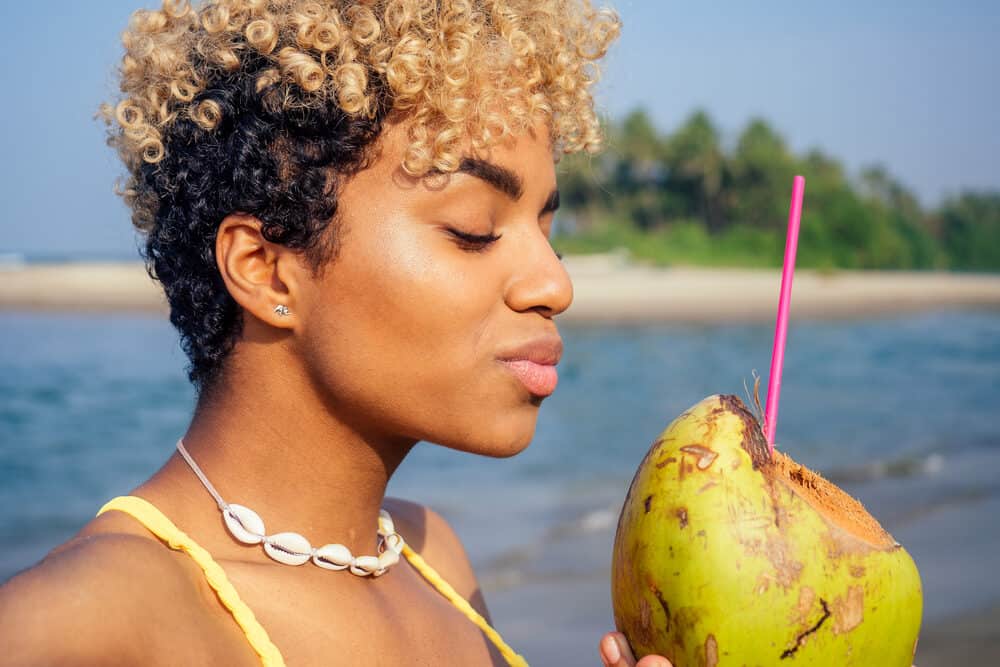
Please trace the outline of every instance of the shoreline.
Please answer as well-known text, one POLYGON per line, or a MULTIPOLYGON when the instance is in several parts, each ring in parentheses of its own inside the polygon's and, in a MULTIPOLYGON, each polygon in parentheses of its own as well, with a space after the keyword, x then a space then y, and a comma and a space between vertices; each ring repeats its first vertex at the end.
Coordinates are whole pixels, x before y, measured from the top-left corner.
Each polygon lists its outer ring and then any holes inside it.
MULTIPOLYGON (((585 323, 685 323, 700 324, 762 322, 773 320, 780 286, 780 271, 719 268, 653 268, 629 264, 616 255, 569 256, 563 260, 574 284, 574 302, 569 310, 558 316, 560 322, 585 323)), ((937 272, 841 271, 829 273, 797 270, 793 289, 792 314, 798 320, 826 320, 898 314, 946 308, 1000 309, 1000 274, 964 274, 937 272)), ((131 312, 167 314, 167 305, 158 285, 149 278, 141 261, 116 262, 73 262, 0 266, 0 310, 131 312)))
MULTIPOLYGON (((623 264, 612 256, 567 257, 566 263, 574 282, 575 304, 559 319, 566 321, 610 323, 649 322, 706 324, 773 322, 781 284, 781 270, 725 268, 655 268, 623 264)), ((839 320, 953 308, 1000 309, 1000 274, 965 274, 941 272, 892 271, 833 271, 796 270, 792 291, 791 314, 797 320, 839 320)))

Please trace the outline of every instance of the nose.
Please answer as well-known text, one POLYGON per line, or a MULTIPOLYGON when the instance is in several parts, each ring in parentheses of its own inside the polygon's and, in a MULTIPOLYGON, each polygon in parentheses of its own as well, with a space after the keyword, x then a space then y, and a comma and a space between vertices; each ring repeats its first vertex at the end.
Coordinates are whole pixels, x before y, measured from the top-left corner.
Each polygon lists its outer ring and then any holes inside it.
POLYGON ((562 262, 556 254, 543 230, 535 222, 525 231, 522 243, 513 244, 511 258, 514 268, 511 279, 506 290, 505 300, 510 308, 519 312, 534 310, 550 318, 563 312, 569 308, 573 299, 573 288, 571 280, 562 262))

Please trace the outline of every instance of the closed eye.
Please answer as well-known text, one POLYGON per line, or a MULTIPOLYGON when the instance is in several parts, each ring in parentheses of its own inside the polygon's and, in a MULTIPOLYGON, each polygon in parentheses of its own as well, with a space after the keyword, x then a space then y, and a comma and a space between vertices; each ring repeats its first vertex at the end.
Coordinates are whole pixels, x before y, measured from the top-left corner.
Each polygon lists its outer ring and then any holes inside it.
POLYGON ((471 251, 478 252, 484 251, 492 244, 501 238, 503 234, 493 234, 479 235, 466 233, 450 227, 446 230, 456 238, 471 251))
MULTIPOLYGON (((466 233, 450 227, 446 230, 459 240, 463 245, 470 246, 465 249, 474 252, 483 252, 491 245, 502 237, 502 234, 494 234, 478 235, 466 233)), ((559 260, 563 260, 563 254, 553 248, 555 254, 559 260)))

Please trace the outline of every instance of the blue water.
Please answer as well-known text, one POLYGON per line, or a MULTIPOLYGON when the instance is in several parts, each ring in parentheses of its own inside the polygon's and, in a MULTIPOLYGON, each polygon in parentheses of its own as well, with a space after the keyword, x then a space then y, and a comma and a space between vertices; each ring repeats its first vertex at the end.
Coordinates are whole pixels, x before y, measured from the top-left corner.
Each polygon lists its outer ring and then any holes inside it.
MULTIPOLYGON (((944 312, 856 322, 793 323, 789 333, 777 444, 804 464, 824 472, 859 497, 914 556, 924 577, 928 615, 942 615, 1000 598, 990 566, 1000 554, 1000 373, 1000 313, 944 312)), ((724 326, 661 325, 636 327, 563 327, 566 348, 558 391, 543 404, 536 439, 524 453, 507 460, 485 459, 422 443, 404 463, 389 492, 427 503, 444 513, 464 539, 487 594, 509 595, 538 581, 589 581, 603 597, 615 518, 631 476, 650 443, 674 416, 710 393, 744 394, 744 381, 752 386, 754 369, 766 378, 773 330, 770 325, 724 326)), ((41 558, 48 549, 72 535, 107 498, 126 491, 153 472, 167 458, 189 419, 194 396, 184 377, 184 359, 168 322, 154 316, 6 313, 0 313, 0 534, 6 547, 0 559, 0 581, 41 558)), ((588 612, 594 627, 607 629, 607 600, 588 612)))

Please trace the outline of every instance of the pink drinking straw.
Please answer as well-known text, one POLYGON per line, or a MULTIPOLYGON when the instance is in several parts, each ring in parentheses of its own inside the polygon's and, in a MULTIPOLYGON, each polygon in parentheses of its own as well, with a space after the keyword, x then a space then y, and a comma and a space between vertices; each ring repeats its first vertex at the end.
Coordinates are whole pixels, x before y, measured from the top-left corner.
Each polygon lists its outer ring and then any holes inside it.
POLYGON ((769 453, 773 455, 784 354, 786 345, 789 310, 805 183, 805 178, 798 174, 794 179, 790 205, 778 311, 769 377, 764 424, 765 434, 769 449, 769 453))

